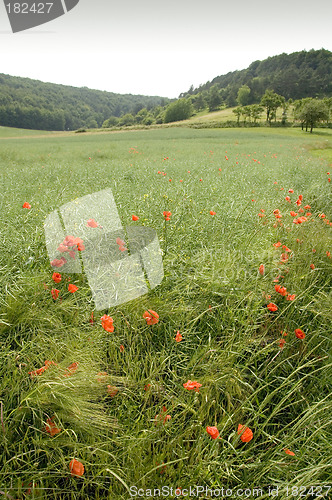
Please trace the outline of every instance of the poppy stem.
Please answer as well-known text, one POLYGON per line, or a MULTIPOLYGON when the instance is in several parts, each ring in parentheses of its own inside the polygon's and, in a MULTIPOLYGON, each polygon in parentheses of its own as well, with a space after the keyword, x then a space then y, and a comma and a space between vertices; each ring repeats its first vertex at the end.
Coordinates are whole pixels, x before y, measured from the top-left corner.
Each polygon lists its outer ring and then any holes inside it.
POLYGON ((0 413, 1 411, 1 424, 2 426, 3 432, 5 435, 5 428, 3 418, 3 403, 4 402, 0 401, 1 408, 0 413))
POLYGON ((165 219, 164 224, 164 231, 165 241, 164 256, 166 256, 167 252, 167 222, 165 219))

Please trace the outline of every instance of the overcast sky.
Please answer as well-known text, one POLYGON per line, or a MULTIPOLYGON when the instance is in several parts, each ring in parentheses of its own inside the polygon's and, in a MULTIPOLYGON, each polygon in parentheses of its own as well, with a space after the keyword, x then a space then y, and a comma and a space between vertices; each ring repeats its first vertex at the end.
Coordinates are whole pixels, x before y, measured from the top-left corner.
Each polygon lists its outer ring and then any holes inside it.
POLYGON ((12 34, 4 3, 0 1, 0 73, 32 78, 44 81, 103 90, 112 92, 163 96, 172 98, 189 89, 227 72, 246 68, 252 61, 261 60, 281 53, 324 48, 332 51, 332 0, 280 0, 276 1, 260 0, 97 0, 80 0, 77 6, 66 14, 39 27, 12 34))

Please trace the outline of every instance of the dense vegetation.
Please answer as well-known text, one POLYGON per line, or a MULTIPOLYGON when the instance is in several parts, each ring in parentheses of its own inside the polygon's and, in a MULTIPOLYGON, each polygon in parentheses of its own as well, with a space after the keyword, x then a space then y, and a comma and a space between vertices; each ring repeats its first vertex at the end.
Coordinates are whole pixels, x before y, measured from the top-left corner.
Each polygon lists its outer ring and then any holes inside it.
MULTIPOLYGON (((270 123, 276 120, 276 112, 278 108, 283 107, 282 124, 286 124, 288 107, 294 101, 313 99, 326 100, 332 97, 332 52, 322 49, 275 56, 262 61, 255 61, 245 70, 232 72, 214 79, 195 89, 191 87, 188 92, 180 94, 180 99, 171 102, 168 98, 116 94, 100 91, 39 82, 31 79, 0 75, 0 125, 30 129, 49 130, 72 130, 102 127, 107 128, 168 123, 183 120, 203 111, 212 112, 226 107, 241 106, 236 112, 237 118, 232 125, 240 124, 240 117, 248 124, 256 124, 261 115, 263 107, 267 110, 266 121, 270 123), (273 97, 271 106, 267 102, 271 102, 271 93, 273 97)), ((310 128, 323 120, 329 121, 331 99, 324 102, 324 110, 320 111, 318 121, 303 120, 298 112, 293 118, 307 124, 311 123, 310 128)))
MULTIPOLYGON (((324 154, 332 151, 332 130, 324 130, 318 135, 302 134, 300 129, 265 128, 213 130, 191 130, 178 127, 119 133, 72 134, 24 133, 31 136, 0 140, 2 174, 0 264, 0 492, 3 499, 40 500, 127 500, 154 496, 148 493, 135 496, 134 492, 173 487, 173 493, 155 498, 190 498, 174 491, 202 485, 215 491, 228 489, 227 495, 205 493, 205 489, 191 498, 322 499, 331 499, 332 413, 331 386, 331 260, 332 254, 331 163, 324 154), (112 190, 123 227, 154 228, 163 252, 164 279, 160 285, 132 301, 96 312, 86 274, 67 273, 59 266, 55 275, 45 248, 44 217, 62 205, 107 188, 112 190), (147 323, 144 312, 156 311, 158 321, 147 323), (317 157, 307 151, 312 147, 321 148, 317 157), (236 495, 239 488, 248 490, 249 495, 236 495)), ((73 236, 79 236, 93 216, 102 227, 90 226, 86 229, 102 237, 108 212, 101 203, 100 212, 86 213, 73 236)))
POLYGON ((323 97, 332 96, 332 52, 322 49, 296 52, 289 54, 284 53, 276 56, 270 57, 262 61, 254 61, 247 69, 231 72, 225 75, 218 76, 211 81, 201 85, 195 89, 191 87, 188 92, 184 92, 180 97, 202 94, 203 98, 209 96, 214 86, 221 91, 221 97, 227 106, 236 106, 238 90, 244 85, 248 86, 250 90, 247 105, 259 102, 267 89, 272 89, 277 93, 284 96, 286 100, 290 98, 294 100, 309 97, 323 97))
POLYGON ((30 79, 0 74, 0 125, 20 128, 46 130, 73 130, 83 127, 91 128, 100 127, 104 121, 112 115, 118 117, 128 113, 137 113, 143 108, 151 109, 159 105, 165 106, 170 100, 162 97, 125 94, 119 94, 103 91, 89 89, 85 87, 81 88, 42 82, 30 79))

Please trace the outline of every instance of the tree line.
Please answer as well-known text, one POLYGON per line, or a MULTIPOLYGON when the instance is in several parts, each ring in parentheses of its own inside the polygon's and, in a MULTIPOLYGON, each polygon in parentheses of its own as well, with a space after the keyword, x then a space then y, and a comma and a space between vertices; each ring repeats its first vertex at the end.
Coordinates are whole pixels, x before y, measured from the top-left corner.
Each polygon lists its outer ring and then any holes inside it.
POLYGON ((27 78, 16 77, 0 73, 0 125, 20 128, 46 130, 75 130, 81 127, 92 128, 101 127, 104 121, 111 116, 120 117, 127 113, 137 114, 143 108, 150 110, 160 105, 164 106, 171 100, 163 97, 126 94, 119 94, 103 91, 89 89, 85 87, 81 88, 43 82, 27 78))

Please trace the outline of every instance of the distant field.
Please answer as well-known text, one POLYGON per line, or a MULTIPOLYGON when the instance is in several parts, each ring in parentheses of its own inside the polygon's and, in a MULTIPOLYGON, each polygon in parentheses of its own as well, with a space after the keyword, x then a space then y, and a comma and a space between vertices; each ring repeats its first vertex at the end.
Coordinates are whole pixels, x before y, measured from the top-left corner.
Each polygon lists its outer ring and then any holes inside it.
MULTIPOLYGON (((331 278, 332 232, 331 186, 332 162, 328 153, 332 148, 332 130, 320 130, 308 135, 299 129, 194 129, 174 127, 151 130, 75 134, 17 130, 0 127, 1 210, 0 305, 1 444, 0 491, 4 498, 129 500, 140 487, 143 498, 149 498, 154 489, 168 488, 168 498, 175 498, 197 484, 216 491, 228 489, 235 500, 237 489, 262 488, 261 498, 272 498, 271 489, 279 487, 279 499, 295 498, 299 491, 314 499, 320 491, 328 498, 332 475, 331 328, 332 321, 331 278), (43 224, 48 214, 67 202, 111 187, 123 226, 146 226, 156 230, 163 253, 164 278, 162 284, 133 301, 102 311, 95 311, 86 275, 64 273, 56 284, 46 251, 43 224), (105 313, 114 319, 114 332, 104 330, 100 320, 105 313), (85 466, 83 475, 71 474, 69 463, 75 459, 85 466), (150 309, 159 315, 158 322, 150 326, 142 315, 150 309), (79 289, 71 294, 67 285, 75 284, 79 289), (163 211, 171 211, 170 221, 164 220, 163 211), (21 208, 25 201, 31 205, 30 209, 21 208)), ((200 490, 201 499, 213 498, 210 493, 200 490)))

